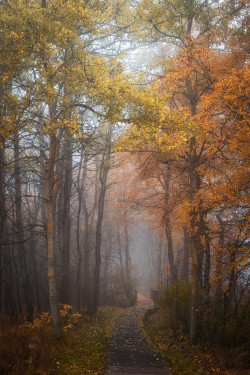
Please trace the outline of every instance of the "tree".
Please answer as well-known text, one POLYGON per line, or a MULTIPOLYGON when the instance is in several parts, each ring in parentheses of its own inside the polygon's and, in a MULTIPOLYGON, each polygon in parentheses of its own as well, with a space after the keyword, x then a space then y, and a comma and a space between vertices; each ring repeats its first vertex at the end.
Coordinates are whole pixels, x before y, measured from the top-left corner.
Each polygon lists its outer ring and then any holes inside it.
POLYGON ((154 93, 155 98, 138 101, 141 109, 138 114, 132 112, 130 120, 133 124, 125 136, 125 140, 121 143, 123 148, 138 152, 157 152, 159 160, 164 159, 165 164, 173 161, 179 164, 178 169, 187 177, 187 195, 182 214, 186 220, 185 224, 188 228, 189 236, 189 248, 192 261, 191 268, 192 291, 190 325, 190 340, 195 342, 197 331, 198 292, 202 286, 206 291, 206 306, 208 305, 210 262, 210 241, 207 231, 207 216, 208 212, 204 206, 202 190, 206 180, 208 165, 214 158, 219 149, 213 150, 208 139, 209 127, 199 121, 200 103, 213 88, 213 63, 216 59, 216 32, 218 25, 223 26, 225 33, 221 36, 224 41, 228 34, 227 26, 236 14, 244 10, 244 3, 240 3, 238 7, 230 8, 230 12, 225 12, 224 4, 217 2, 197 2, 189 1, 184 3, 174 2, 151 4, 147 10, 139 8, 139 16, 146 26, 146 37, 149 41, 152 35, 158 35, 159 40, 171 41, 178 46, 176 56, 168 58, 162 63, 163 73, 159 74, 160 80, 150 85, 151 93, 147 92, 149 97, 154 93), (218 9, 224 10, 223 14, 218 18, 218 9), (203 265, 205 269, 205 277, 203 280, 203 265))

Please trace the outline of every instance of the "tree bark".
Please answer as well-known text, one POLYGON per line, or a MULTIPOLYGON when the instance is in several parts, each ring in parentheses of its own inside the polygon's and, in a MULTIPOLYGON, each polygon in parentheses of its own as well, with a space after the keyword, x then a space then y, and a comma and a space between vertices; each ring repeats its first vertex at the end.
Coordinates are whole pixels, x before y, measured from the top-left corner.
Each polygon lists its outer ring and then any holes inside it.
MULTIPOLYGON (((194 342, 196 340, 197 332, 197 319, 198 301, 199 279, 199 275, 200 271, 199 268, 200 264, 199 257, 201 250, 200 227, 200 216, 199 207, 195 201, 195 197, 200 188, 200 178, 198 173, 196 170, 196 140, 193 136, 190 141, 190 157, 189 192, 189 196, 190 202, 195 204, 190 213, 190 253, 192 262, 191 267, 191 295, 190 318, 190 326, 189 337, 191 342, 194 342)), ((193 116, 196 113, 192 113, 193 116)))
POLYGON ((64 178, 63 189, 63 194, 62 217, 62 274, 61 293, 62 303, 66 304, 70 304, 70 249, 71 227, 70 208, 70 204, 72 181, 72 137, 67 131, 65 135, 63 158, 64 156, 63 171, 64 178))
POLYGON ((220 225, 219 238, 219 245, 215 255, 215 276, 216 282, 215 297, 216 315, 219 320, 221 319, 223 312, 223 304, 222 293, 223 289, 222 284, 223 281, 222 276, 222 251, 224 243, 224 238, 225 230, 223 221, 220 216, 221 215, 217 215, 217 219, 218 219, 220 225))
POLYGON ((167 240, 167 244, 168 258, 170 267, 171 281, 172 283, 176 281, 177 279, 177 271, 174 259, 173 243, 172 238, 172 231, 170 218, 169 209, 170 186, 170 168, 167 164, 167 169, 166 176, 164 176, 165 186, 165 194, 164 196, 166 209, 165 216, 165 231, 167 240))
POLYGON ((189 245, 189 235, 188 231, 186 227, 183 227, 183 237, 184 235, 183 242, 183 258, 182 265, 181 278, 184 280, 188 280, 189 278, 189 262, 190 258, 189 245))
POLYGON ((125 290, 126 295, 129 301, 130 306, 133 306, 135 303, 135 289, 132 282, 131 269, 131 259, 129 251, 129 242, 128 225, 126 221, 124 230, 125 234, 125 269, 126 273, 125 290))
POLYGON ((103 276, 102 295, 104 303, 105 302, 107 298, 108 292, 109 271, 110 262, 110 258, 113 246, 113 244, 112 240, 114 236, 113 233, 112 228, 111 228, 107 236, 107 241, 108 243, 106 247, 105 248, 103 276))
POLYGON ((81 209, 82 203, 83 190, 81 176, 81 172, 83 156, 83 150, 81 150, 81 159, 79 165, 77 181, 78 204, 78 206, 76 218, 76 248, 78 256, 77 272, 76 279, 76 289, 77 287, 76 303, 78 311, 80 310, 81 304, 81 280, 82 258, 82 254, 80 242, 80 238, 81 234, 80 229, 81 209))
POLYGON ((157 273, 156 278, 158 281, 158 283, 162 282, 162 242, 163 242, 162 240, 163 234, 161 230, 160 236, 158 248, 158 256, 157 273))
POLYGON ((5 146, 3 141, 2 143, 2 147, 0 147, 0 209, 0 262, 0 312, 2 311, 3 303, 2 293, 3 289, 3 261, 4 253, 3 255, 4 248, 4 244, 5 240, 4 236, 6 224, 6 208, 5 203, 6 199, 5 194, 6 194, 5 187, 5 146))
POLYGON ((100 253, 101 249, 102 224, 103 219, 105 199, 107 179, 108 172, 110 168, 111 145, 113 125, 109 123, 105 139, 105 143, 100 170, 99 178, 100 180, 100 191, 98 205, 98 214, 96 228, 96 235, 95 254, 94 277, 94 281, 92 299, 91 313, 95 314, 97 311, 99 292, 100 279, 101 257, 100 253))
POLYGON ((21 179, 20 151, 19 150, 19 138, 18 134, 15 134, 14 139, 14 154, 15 160, 14 165, 15 175, 15 199, 16 221, 16 225, 18 244, 18 251, 22 276, 22 283, 24 296, 25 310, 25 314, 28 321, 33 321, 33 299, 28 270, 26 258, 25 248, 24 244, 25 240, 23 232, 24 228, 23 222, 22 205, 21 179))
POLYGON ((210 268, 211 264, 210 259, 210 241, 208 229, 204 221, 203 222, 203 231, 205 240, 204 257, 204 309, 203 326, 204 338, 208 339, 209 335, 209 318, 210 312, 209 314, 210 290, 210 268))
POLYGON ((56 184, 55 171, 55 167, 56 159, 58 154, 58 150, 56 134, 52 131, 50 135, 49 156, 45 168, 45 195, 46 201, 47 223, 47 235, 48 257, 48 280, 49 292, 50 306, 52 321, 56 338, 60 338, 62 333, 61 319, 59 310, 58 297, 56 282, 56 275, 55 262, 56 258, 55 243, 55 227, 56 205, 57 188, 56 184))

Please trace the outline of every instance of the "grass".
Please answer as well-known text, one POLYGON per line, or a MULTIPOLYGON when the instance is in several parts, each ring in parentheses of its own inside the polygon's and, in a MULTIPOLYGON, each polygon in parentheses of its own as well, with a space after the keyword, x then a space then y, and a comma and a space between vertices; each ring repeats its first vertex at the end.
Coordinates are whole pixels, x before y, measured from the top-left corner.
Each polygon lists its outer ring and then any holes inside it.
POLYGON ((62 310, 64 325, 64 331, 63 336, 59 341, 54 338, 53 330, 50 326, 50 320, 48 314, 43 314, 31 324, 13 324, 9 318, 2 318, 0 322, 0 373, 3 375, 53 375, 101 375, 105 374, 108 361, 108 354, 107 339, 111 325, 117 313, 118 309, 106 308, 101 309, 95 317, 91 317, 87 315, 73 314, 69 306, 62 310))
POLYGON ((237 350, 232 351, 214 347, 210 348, 201 345, 194 346, 190 345, 186 337, 180 333, 178 339, 174 336, 172 332, 168 327, 166 319, 162 316, 160 312, 154 314, 144 318, 144 329, 145 333, 154 346, 166 360, 175 375, 250 375, 250 371, 245 368, 236 365, 237 350))
POLYGON ((166 360, 175 375, 205 375, 200 366, 192 361, 190 359, 180 348, 174 339, 172 332, 167 328, 166 323, 164 319, 159 312, 149 316, 144 319, 144 331, 149 339, 153 345, 161 354, 166 360))
POLYGON ((57 347, 56 356, 57 373, 61 375, 67 375, 69 374, 80 375, 84 374, 99 375, 105 374, 108 361, 108 355, 107 340, 111 324, 116 314, 116 310, 110 308, 106 308, 99 311, 98 315, 95 317, 84 316, 71 330, 70 334, 67 335, 62 343, 57 347))

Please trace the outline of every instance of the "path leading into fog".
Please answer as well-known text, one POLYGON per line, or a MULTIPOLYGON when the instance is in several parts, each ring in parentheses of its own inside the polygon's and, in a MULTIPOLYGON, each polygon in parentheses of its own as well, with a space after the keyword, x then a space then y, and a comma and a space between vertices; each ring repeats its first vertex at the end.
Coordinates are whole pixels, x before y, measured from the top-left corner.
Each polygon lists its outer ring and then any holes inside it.
POLYGON ((143 331, 141 327, 141 317, 148 309, 153 307, 149 300, 138 297, 139 302, 138 306, 125 309, 123 311, 117 318, 115 321, 110 339, 109 349, 110 353, 110 363, 108 375, 140 375, 144 374, 153 375, 172 375, 172 372, 168 368, 162 357, 154 351, 143 334, 143 331))

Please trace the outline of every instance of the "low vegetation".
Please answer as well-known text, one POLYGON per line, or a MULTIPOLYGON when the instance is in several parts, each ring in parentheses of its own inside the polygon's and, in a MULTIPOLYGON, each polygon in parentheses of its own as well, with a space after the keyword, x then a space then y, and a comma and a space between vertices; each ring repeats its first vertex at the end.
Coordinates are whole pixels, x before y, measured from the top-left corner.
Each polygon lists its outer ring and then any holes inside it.
MULTIPOLYGON (((191 345, 188 336, 189 329, 190 299, 190 287, 187 283, 179 281, 177 284, 173 284, 162 292, 162 297, 158 300, 159 308, 152 310, 144 316, 143 320, 145 333, 155 346, 166 359, 168 363, 173 370, 175 375, 243 375, 250 374, 249 363, 249 338, 247 326, 247 316, 242 317, 240 314, 233 319, 228 313, 223 317, 224 327, 222 332, 222 323, 215 319, 216 317, 212 315, 213 307, 213 299, 211 302, 211 317, 210 321, 204 322, 204 318, 202 315, 202 310, 198 311, 199 320, 198 322, 200 334, 198 339, 195 345, 191 345), (238 321, 241 321, 241 327, 237 331, 236 326, 238 321), (231 330, 228 328, 231 323, 231 330), (206 329, 206 335, 203 333, 206 329), (207 327, 204 323, 208 323, 207 327)), ((200 299, 202 302, 202 295, 200 299)))
POLYGON ((61 307, 61 314, 64 326, 63 331, 63 337, 59 340, 55 339, 53 330, 50 323, 50 316, 45 312, 35 319, 33 323, 13 324, 13 322, 7 318, 2 318, 0 324, 0 373, 3 375, 57 375, 65 375, 69 374, 82 375, 88 374, 95 375, 100 375, 106 372, 108 357, 107 339, 111 323, 113 320, 118 310, 110 308, 102 308, 96 316, 92 317, 86 314, 73 313, 71 306, 65 305, 61 307))

